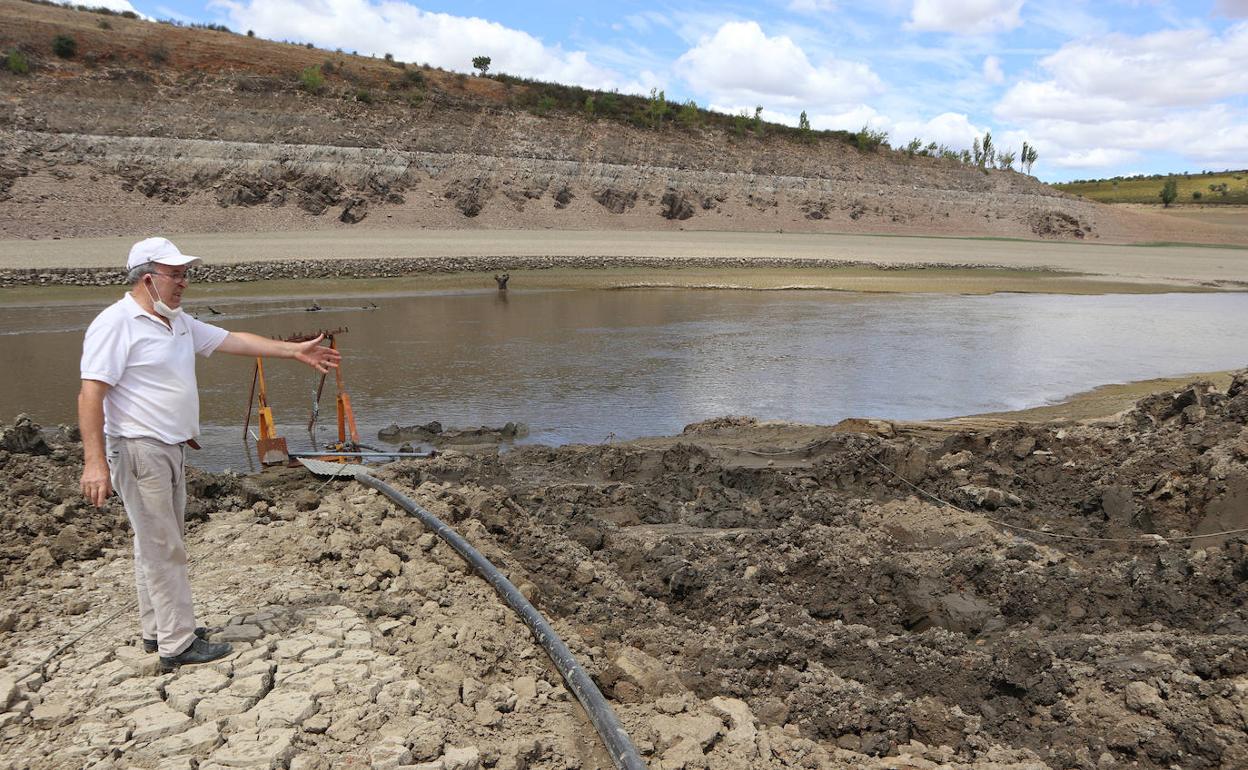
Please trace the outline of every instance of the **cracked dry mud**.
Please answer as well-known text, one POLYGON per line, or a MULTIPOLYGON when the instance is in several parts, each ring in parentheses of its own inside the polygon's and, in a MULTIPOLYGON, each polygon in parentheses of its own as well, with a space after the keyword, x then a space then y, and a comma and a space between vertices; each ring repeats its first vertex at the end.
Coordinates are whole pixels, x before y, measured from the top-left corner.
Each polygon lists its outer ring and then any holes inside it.
MULTIPOLYGON (((544 611, 607 695, 650 768, 1234 768, 1248 765, 1248 614, 1243 605, 1248 537, 1217 532, 1248 527, 1248 373, 1240 372, 1225 393, 1201 384, 1144 399, 1118 419, 1093 423, 1025 424, 996 420, 924 425, 855 420, 834 428, 723 419, 691 426, 679 436, 598 446, 525 447, 504 454, 460 452, 390 465, 377 472, 466 535, 544 611), (937 506, 915 488, 957 502, 959 509, 937 506)), ((6 551, 0 627, 0 767, 610 768, 582 712, 519 620, 432 534, 372 491, 341 479, 327 484, 288 470, 249 478, 203 476, 194 487, 203 518, 191 526, 192 578, 202 616, 237 652, 222 662, 162 675, 137 645, 130 610, 58 657, 39 675, 13 680, 72 633, 114 613, 130 600, 130 562, 117 508, 99 514, 71 503, 78 447, 65 432, 46 433, 49 446, 4 449, 6 551), (79 546, 58 535, 72 525, 79 546)))

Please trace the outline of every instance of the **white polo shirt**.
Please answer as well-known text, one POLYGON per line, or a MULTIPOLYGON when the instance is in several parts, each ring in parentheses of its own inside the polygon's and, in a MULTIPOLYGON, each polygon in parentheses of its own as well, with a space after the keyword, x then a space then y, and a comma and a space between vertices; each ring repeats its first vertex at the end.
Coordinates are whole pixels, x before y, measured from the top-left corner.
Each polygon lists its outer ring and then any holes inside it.
POLYGON ((100 313, 89 326, 85 336, 80 368, 82 379, 97 380, 110 385, 104 401, 104 431, 107 436, 134 438, 153 438, 169 444, 177 444, 199 435, 199 404, 194 354, 207 357, 227 338, 229 331, 202 322, 183 313, 173 320, 171 328, 143 309, 127 292, 124 297, 100 313))

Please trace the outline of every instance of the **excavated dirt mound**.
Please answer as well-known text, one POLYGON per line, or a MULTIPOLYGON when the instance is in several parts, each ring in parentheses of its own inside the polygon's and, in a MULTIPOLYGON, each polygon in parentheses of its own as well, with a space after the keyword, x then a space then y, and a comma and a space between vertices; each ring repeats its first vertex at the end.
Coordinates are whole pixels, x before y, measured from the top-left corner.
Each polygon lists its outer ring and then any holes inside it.
MULTIPOLYGON (((650 766, 666 768, 1111 768, 1233 768, 1248 765, 1248 612, 1242 601, 1248 554, 1248 524, 1248 372, 1240 372, 1224 393, 1202 383, 1144 399, 1116 420, 1079 424, 982 423, 979 427, 858 421, 827 429, 727 417, 690 426, 679 436, 617 444, 460 453, 392 464, 377 472, 472 540, 555 624, 614 705, 650 766)), ((127 560, 115 553, 52 573, 28 569, 28 586, 5 582, 0 598, 20 611, 20 626, 0 617, 0 748, 11 766, 51 767, 49 756, 104 768, 199 762, 200 769, 237 766, 244 756, 305 769, 345 765, 538 768, 610 766, 576 708, 517 622, 436 538, 370 490, 284 471, 250 478, 220 496, 190 537, 198 599, 240 652, 210 671, 151 677, 151 661, 125 648, 71 651, 41 676, 6 683, 5 677, 70 632, 55 597, 89 596, 94 608, 125 597, 127 560), (118 735, 101 747, 82 738, 118 735)))

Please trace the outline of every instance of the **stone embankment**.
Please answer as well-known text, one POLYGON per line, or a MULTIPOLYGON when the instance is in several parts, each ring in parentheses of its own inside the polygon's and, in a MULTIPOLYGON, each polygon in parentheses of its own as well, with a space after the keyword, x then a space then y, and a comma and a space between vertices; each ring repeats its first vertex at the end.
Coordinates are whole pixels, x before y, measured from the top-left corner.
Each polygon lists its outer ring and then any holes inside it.
MULTIPOLYGON (((601 270, 616 268, 658 268, 664 271, 697 268, 722 270, 743 269, 825 269, 839 267, 858 266, 881 270, 934 269, 1001 269, 993 265, 964 263, 891 264, 835 259, 679 257, 665 258, 626 257, 547 257, 484 256, 480 257, 439 257, 356 259, 294 259, 205 265, 195 270, 195 283, 247 282, 280 279, 380 278, 453 273, 489 273, 501 270, 552 270, 556 269, 601 270)), ((125 284, 125 270, 102 268, 20 268, 0 270, 0 287, 29 286, 107 286, 125 284)), ((1018 271, 1045 272, 1047 267, 1011 268, 1018 271)))

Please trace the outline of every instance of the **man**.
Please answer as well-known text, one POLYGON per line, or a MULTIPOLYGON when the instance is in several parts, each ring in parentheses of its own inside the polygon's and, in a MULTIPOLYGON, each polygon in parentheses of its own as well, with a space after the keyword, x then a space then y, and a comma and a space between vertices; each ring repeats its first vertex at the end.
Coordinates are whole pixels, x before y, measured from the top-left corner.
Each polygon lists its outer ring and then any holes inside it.
POLYGON ((184 547, 185 446, 196 448, 199 408, 194 355, 208 356, 217 350, 235 355, 293 358, 323 373, 338 365, 340 353, 319 344, 321 337, 304 343, 283 342, 209 325, 182 313, 181 302, 189 280, 187 271, 202 260, 183 254, 166 238, 149 238, 132 246, 127 264, 130 291, 96 317, 85 334, 78 406, 84 453, 81 491, 90 503, 102 507, 112 490, 119 492, 134 533, 135 572, 142 634, 147 650, 159 652, 164 669, 216 660, 232 652, 230 644, 207 642, 205 630, 196 626, 184 547))

